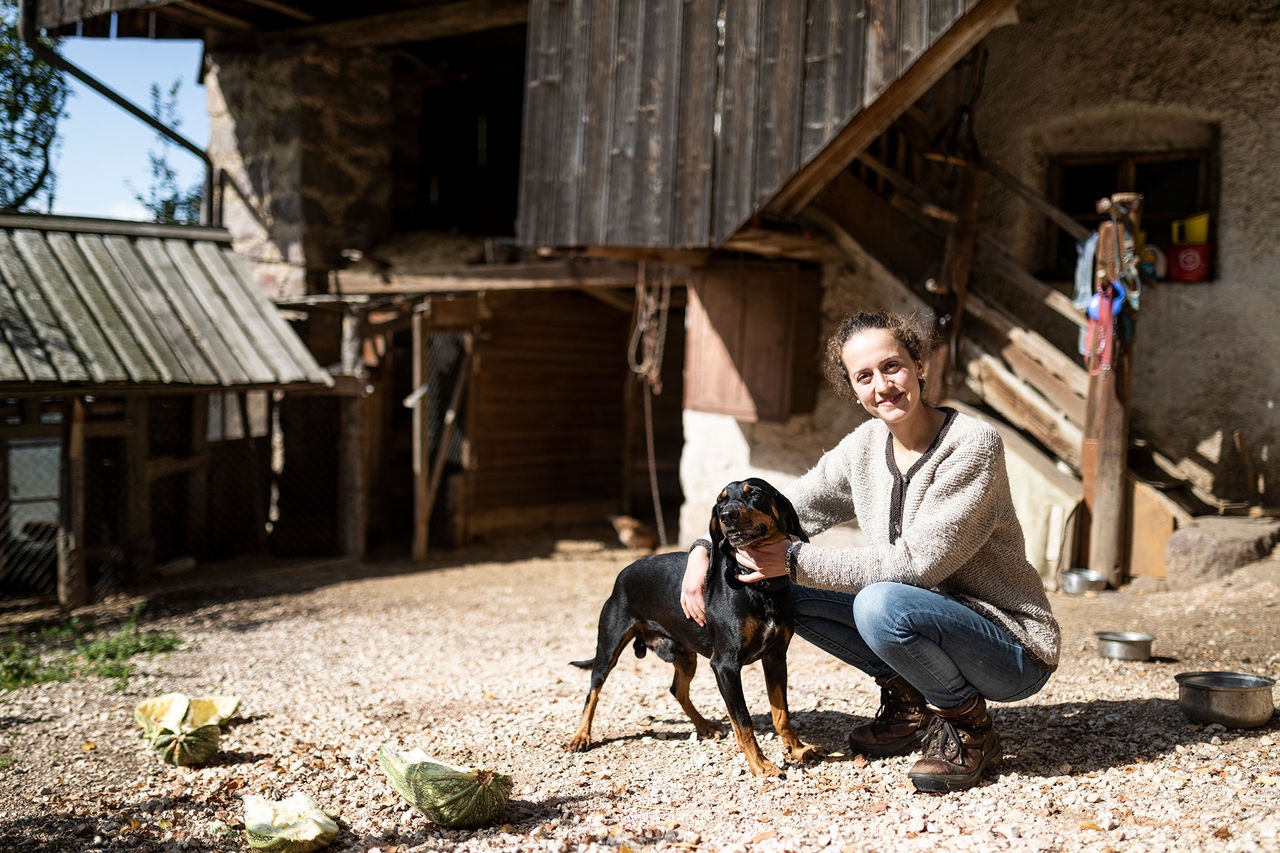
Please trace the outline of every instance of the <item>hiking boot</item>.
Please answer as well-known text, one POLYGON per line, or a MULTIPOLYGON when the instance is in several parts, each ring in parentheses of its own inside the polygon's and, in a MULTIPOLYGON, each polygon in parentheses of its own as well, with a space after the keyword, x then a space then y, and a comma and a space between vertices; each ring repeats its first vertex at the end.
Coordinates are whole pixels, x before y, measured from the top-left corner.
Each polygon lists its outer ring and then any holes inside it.
POLYGON ((851 751, 873 758, 901 755, 914 751, 921 742, 924 729, 933 718, 933 713, 928 707, 925 697, 900 675, 875 679, 881 688, 881 704, 873 720, 854 729, 848 737, 851 751))
POLYGON ((949 710, 931 709, 935 716, 923 736, 923 754, 907 774, 918 791, 937 793, 967 789, 977 784, 985 771, 998 765, 1002 756, 1001 746, 982 696, 978 696, 956 709, 949 710))

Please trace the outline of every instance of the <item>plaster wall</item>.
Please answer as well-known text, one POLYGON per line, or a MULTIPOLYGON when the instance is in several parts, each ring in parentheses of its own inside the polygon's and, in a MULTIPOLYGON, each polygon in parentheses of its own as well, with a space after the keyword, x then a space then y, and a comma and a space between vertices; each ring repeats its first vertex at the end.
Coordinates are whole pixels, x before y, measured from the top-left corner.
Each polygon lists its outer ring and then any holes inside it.
MULTIPOLYGON (((1235 500, 1248 499, 1252 487, 1263 490, 1268 504, 1280 503, 1280 288, 1280 195, 1274 191, 1280 176, 1280 7, 1227 0, 1131 0, 1122 4, 1101 0, 1023 0, 1018 7, 1020 23, 994 31, 985 42, 990 50, 984 89, 974 114, 980 150, 1033 187, 1044 190, 1049 157, 1068 152, 1144 152, 1203 146, 1217 149, 1216 280, 1200 284, 1158 282, 1144 288, 1134 347, 1131 424, 1203 492, 1235 500), (1241 431, 1255 476, 1252 485, 1232 433, 1241 431)), ((1014 247, 1033 269, 1046 230, 1043 218, 990 181, 983 217, 999 239, 1014 247)))
POLYGON ((252 260, 258 285, 272 298, 294 297, 324 289, 323 276, 340 262, 343 248, 366 248, 386 233, 390 219, 391 161, 391 105, 390 58, 375 52, 310 45, 242 53, 211 50, 206 59, 206 88, 211 124, 210 157, 227 175, 222 220, 231 233, 237 250, 252 260))

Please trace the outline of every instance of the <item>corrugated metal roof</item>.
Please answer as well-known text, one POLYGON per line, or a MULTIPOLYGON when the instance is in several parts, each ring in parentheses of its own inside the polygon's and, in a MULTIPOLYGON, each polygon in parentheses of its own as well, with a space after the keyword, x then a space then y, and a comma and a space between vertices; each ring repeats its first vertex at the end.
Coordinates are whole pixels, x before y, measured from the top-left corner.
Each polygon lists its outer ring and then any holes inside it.
POLYGON ((137 223, 76 217, 0 214, 0 389, 22 386, 109 386, 142 385, 238 387, 331 384, 333 380, 265 296, 253 284, 246 261, 232 251, 229 233, 220 228, 137 223))

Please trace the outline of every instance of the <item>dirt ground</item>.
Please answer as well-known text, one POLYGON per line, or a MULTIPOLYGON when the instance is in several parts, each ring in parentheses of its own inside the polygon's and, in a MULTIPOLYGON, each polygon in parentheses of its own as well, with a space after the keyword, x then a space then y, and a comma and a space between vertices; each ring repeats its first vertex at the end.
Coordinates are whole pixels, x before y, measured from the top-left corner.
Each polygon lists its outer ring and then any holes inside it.
MULTIPOLYGON (((1050 595, 1065 634, 1062 668, 1038 696, 992 709, 1005 752, 1001 774, 971 791, 945 795, 916 794, 905 780, 912 757, 870 762, 843 754, 847 731, 874 713, 879 695, 871 681, 798 639, 790 647, 790 707, 800 736, 827 749, 828 759, 805 767, 786 762, 771 726, 758 665, 745 671, 747 697, 765 753, 787 771, 781 780, 752 777, 733 739, 698 740, 669 693, 670 665, 626 652, 604 690, 589 752, 565 752, 585 699, 588 675, 567 663, 592 655, 597 614, 617 571, 636 556, 600 530, 552 540, 523 540, 443 555, 424 568, 405 562, 238 563, 203 567, 140 599, 124 595, 95 608, 100 621, 124 615, 134 600, 144 600, 145 627, 176 631, 185 644, 180 651, 136 659, 137 671, 123 692, 104 679, 88 678, 0 693, 0 851, 246 850, 241 797, 250 792, 278 799, 302 790, 335 816, 342 831, 333 851, 537 850, 880 851, 909 850, 1280 850, 1280 774, 1276 764, 1278 719, 1245 731, 1189 723, 1179 709, 1176 672, 1227 668, 1280 678, 1280 556, 1275 555, 1215 582, 1184 592, 1050 595), (405 806, 373 759, 380 744, 422 747, 438 760, 507 772, 516 784, 503 818, 479 830, 444 830, 405 806), (142 698, 172 692, 236 694, 243 702, 211 765, 170 768, 141 739, 131 713, 142 698), (1156 635, 1153 659, 1142 663, 1102 659, 1094 632, 1132 629, 1156 635)), ((691 691, 695 703, 711 719, 725 720, 723 705, 704 661, 691 691)), ((33 616, 9 611, 8 628, 33 616)))

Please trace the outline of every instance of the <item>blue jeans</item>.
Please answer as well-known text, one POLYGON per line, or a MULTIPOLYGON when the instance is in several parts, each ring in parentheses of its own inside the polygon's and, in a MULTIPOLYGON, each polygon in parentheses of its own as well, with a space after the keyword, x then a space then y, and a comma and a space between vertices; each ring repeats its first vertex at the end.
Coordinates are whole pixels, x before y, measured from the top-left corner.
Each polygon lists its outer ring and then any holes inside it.
POLYGON ((874 677, 904 676, 935 707, 945 710, 956 708, 978 695, 994 701, 1012 702, 1034 694, 1047 682, 1049 675, 1027 651, 999 626, 948 595, 902 583, 882 582, 869 585, 856 595, 793 585, 795 632, 832 655, 874 677))

